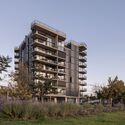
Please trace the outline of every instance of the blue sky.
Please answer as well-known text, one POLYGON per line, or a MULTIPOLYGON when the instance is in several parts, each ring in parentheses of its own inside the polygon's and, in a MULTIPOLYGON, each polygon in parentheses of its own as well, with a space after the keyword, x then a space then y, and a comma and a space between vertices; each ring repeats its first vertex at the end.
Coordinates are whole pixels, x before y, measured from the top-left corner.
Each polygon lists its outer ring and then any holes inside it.
MULTIPOLYGON (((14 56, 13 50, 15 46, 20 44, 24 37, 30 30, 30 25, 33 20, 38 20, 43 22, 49 25, 66 33, 68 40, 72 39, 78 42, 85 42, 88 46, 88 51, 87 49, 88 57, 87 55, 88 60, 87 64, 88 66, 87 70, 88 72, 87 76, 88 80, 87 79, 88 84, 95 84, 99 83, 104 84, 109 76, 114 77, 116 74, 121 79, 125 80, 125 0, 19 0, 0 0, 0 54, 8 55, 12 57, 14 56)), ((12 62, 12 67, 14 65, 12 62)))

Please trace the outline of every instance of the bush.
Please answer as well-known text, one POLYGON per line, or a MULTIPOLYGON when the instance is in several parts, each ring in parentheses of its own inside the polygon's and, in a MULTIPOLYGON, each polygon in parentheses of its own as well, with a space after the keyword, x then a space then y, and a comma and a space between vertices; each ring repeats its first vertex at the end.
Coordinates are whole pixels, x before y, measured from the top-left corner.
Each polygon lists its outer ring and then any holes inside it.
POLYGON ((74 116, 72 117, 79 116, 83 116, 96 114, 101 112, 105 111, 104 107, 101 104, 97 105, 86 104, 82 105, 72 104, 65 103, 59 104, 50 103, 30 102, 18 101, 14 101, 12 102, 8 102, 4 103, 3 107, 0 112, 1 116, 2 117, 12 119, 25 119, 23 120, 32 119, 42 119, 46 117, 61 117, 74 116))

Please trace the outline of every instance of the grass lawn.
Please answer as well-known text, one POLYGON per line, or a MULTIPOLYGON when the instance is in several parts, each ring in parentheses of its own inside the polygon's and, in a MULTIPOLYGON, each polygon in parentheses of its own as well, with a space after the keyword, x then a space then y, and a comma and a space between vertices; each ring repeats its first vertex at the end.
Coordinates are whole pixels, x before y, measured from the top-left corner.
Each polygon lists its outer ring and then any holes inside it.
POLYGON ((0 125, 125 125, 125 112, 115 112, 113 113, 105 113, 95 116, 84 117, 70 118, 72 117, 68 118, 60 118, 56 119, 54 118, 41 120, 35 121, 25 121, 15 120, 11 121, 3 120, 1 118, 0 123, 0 125))

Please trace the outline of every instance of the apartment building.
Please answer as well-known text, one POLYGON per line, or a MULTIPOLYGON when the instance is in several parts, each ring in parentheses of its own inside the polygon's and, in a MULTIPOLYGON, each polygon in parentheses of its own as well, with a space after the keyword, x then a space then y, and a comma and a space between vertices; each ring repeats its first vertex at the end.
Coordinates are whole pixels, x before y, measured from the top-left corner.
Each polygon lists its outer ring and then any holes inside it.
POLYGON ((87 47, 85 43, 78 43, 74 41, 70 41, 66 44, 66 34, 45 24, 38 21, 34 21, 31 25, 31 31, 27 36, 26 34, 25 38, 18 48, 16 46, 14 50, 15 54, 15 69, 18 73, 19 63, 20 62, 22 62, 26 64, 30 73, 32 74, 33 78, 34 84, 36 84, 40 81, 43 82, 46 80, 51 79, 52 81, 52 85, 57 88, 58 92, 57 94, 50 94, 45 96, 43 100, 49 100, 51 96, 51 101, 58 102, 74 102, 79 103, 79 102, 82 97, 83 93, 87 91, 85 88, 86 84, 85 80, 87 79, 85 74, 87 73, 86 68, 87 67, 86 63, 87 59, 86 60, 87 51, 86 53, 87 47), (41 77, 36 77, 39 75, 41 77))

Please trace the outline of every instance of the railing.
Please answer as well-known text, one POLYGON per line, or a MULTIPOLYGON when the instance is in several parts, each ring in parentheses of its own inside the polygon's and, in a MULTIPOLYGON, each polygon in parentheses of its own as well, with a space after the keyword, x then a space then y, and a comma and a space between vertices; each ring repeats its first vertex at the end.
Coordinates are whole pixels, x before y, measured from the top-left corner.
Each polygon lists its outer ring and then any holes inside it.
POLYGON ((62 77, 62 78, 58 76, 58 80, 63 80, 64 82, 65 78, 66 77, 62 77))
POLYGON ((19 63, 19 59, 16 58, 15 61, 15 63, 19 63))
POLYGON ((52 55, 57 55, 53 52, 49 52, 48 50, 43 50, 37 47, 33 49, 36 51, 40 52, 50 55, 54 56, 52 55))
POLYGON ((87 56, 87 52, 85 51, 81 51, 78 53, 85 53, 87 56))
POLYGON ((82 80, 82 78, 86 79, 88 78, 84 75, 79 74, 79 78, 81 78, 82 80))
POLYGON ((58 65, 61 66, 65 66, 65 62, 58 62, 58 65))
POLYGON ((87 70, 86 70, 82 68, 83 69, 79 69, 79 72, 83 72, 87 73, 87 70))
POLYGON ((50 75, 46 76, 45 76, 38 74, 35 76, 38 77, 42 79, 57 79, 57 77, 53 76, 48 76, 50 75))
POLYGON ((57 48, 57 46, 55 45, 56 44, 48 41, 38 40, 33 41, 36 43, 38 43, 49 47, 53 47, 57 48))
POLYGON ((87 58, 82 56, 79 56, 79 59, 82 59, 87 60, 87 58))
POLYGON ((82 86, 86 86, 88 84, 85 82, 80 82, 78 83, 82 86))
POLYGON ((57 71, 57 69, 45 67, 44 69, 44 67, 36 66, 34 67, 37 69, 39 69, 49 71, 57 71))
POLYGON ((87 67, 87 64, 85 63, 79 62, 79 66, 83 66, 87 67))
POLYGON ((45 58, 41 59, 43 58, 35 56, 35 58, 36 60, 43 61, 51 63, 57 64, 57 61, 49 60, 45 58))
POLYGON ((15 69, 18 69, 19 67, 19 65, 15 65, 15 69))
POLYGON ((58 72, 64 73, 66 71, 63 69, 58 69, 58 72))
POLYGON ((19 57, 19 53, 14 53, 15 58, 18 58, 19 57))
POLYGON ((59 34, 64 37, 66 37, 66 34, 65 33, 54 28, 42 22, 35 20, 31 23, 31 26, 38 25, 42 27, 48 28, 49 29, 59 34))
POLYGON ((63 51, 64 53, 65 49, 65 48, 61 46, 58 46, 58 50, 63 51))
POLYGON ((87 49, 87 44, 83 42, 78 45, 80 46, 85 46, 87 49))
POLYGON ((87 89, 85 87, 84 89, 80 89, 80 92, 87 92, 87 89))
POLYGON ((14 51, 19 51, 19 49, 20 48, 16 47, 15 46, 14 51))

